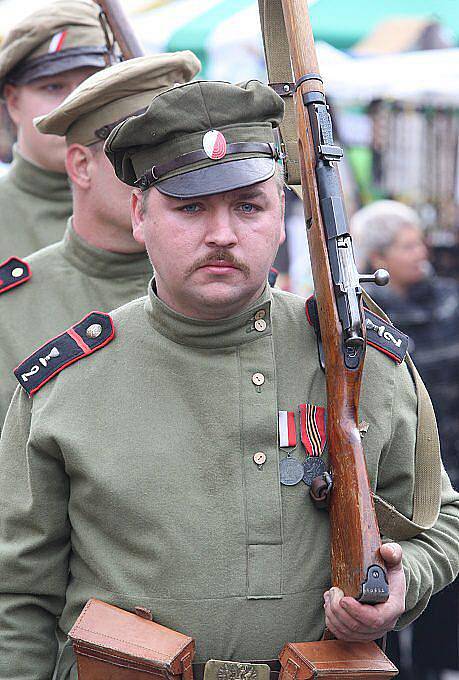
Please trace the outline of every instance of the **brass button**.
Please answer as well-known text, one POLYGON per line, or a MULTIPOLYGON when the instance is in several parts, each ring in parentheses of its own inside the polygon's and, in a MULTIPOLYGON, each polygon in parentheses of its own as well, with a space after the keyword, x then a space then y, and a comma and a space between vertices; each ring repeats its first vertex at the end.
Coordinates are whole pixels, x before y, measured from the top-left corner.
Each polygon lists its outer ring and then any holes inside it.
POLYGON ((100 336, 102 332, 102 326, 99 324, 94 324, 90 326, 89 326, 86 331, 86 336, 89 338, 96 338, 100 336))
POLYGON ((266 310, 264 309, 259 309, 255 314, 255 320, 263 319, 266 315, 266 310))
POLYGON ((253 457, 254 463, 258 465, 263 465, 266 461, 266 455, 265 453, 260 451, 260 452, 255 453, 253 457))
POLYGON ((265 320, 263 319, 257 319, 254 324, 255 329, 256 331, 261 332, 265 331, 267 327, 267 324, 265 320))
POLYGON ((24 269, 20 267, 17 267, 12 270, 11 274, 13 278, 17 278, 21 277, 24 273, 24 269))
POLYGON ((254 373, 252 376, 252 381, 255 385, 260 386, 264 384, 265 380, 265 378, 263 374, 261 373, 254 373))

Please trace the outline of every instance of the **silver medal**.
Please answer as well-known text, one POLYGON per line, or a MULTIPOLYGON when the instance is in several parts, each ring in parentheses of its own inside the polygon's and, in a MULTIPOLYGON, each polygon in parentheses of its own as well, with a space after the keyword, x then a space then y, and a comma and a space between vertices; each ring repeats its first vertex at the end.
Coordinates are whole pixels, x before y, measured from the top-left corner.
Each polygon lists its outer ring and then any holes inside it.
POLYGON ((302 480, 309 486, 311 486, 313 479, 320 476, 325 472, 326 468, 324 461, 322 457, 316 456, 308 456, 303 464, 303 475, 302 480))
POLYGON ((304 471, 303 464, 297 459, 293 457, 286 457, 280 461, 279 466, 281 484, 291 486, 298 484, 303 479, 304 471))

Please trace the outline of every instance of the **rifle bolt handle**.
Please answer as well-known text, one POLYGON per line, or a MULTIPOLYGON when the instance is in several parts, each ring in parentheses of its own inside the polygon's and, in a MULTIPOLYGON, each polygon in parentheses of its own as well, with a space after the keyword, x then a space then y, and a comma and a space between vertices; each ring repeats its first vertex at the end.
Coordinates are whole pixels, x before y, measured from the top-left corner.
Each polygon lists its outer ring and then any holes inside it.
POLYGON ((384 286, 389 283, 390 277, 389 272, 384 269, 379 269, 373 274, 368 274, 360 275, 359 278, 360 283, 373 283, 379 286, 384 286))

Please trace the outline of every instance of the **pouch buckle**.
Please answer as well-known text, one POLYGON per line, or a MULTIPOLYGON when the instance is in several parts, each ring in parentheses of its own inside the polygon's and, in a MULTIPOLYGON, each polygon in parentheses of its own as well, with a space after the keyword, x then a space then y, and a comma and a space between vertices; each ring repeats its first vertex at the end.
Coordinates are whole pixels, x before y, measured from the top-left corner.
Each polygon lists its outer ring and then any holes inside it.
POLYGON ((204 675, 204 680, 270 680, 270 668, 267 664, 263 664, 240 662, 225 661, 212 659, 205 664, 204 675))

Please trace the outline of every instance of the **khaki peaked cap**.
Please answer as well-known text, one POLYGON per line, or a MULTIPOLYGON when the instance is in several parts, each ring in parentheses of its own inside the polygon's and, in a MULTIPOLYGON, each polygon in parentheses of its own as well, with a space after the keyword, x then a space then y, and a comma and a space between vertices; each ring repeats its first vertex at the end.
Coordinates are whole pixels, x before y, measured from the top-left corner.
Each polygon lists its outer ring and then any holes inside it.
POLYGON ((201 65, 197 57, 190 50, 140 57, 116 64, 96 73, 81 83, 58 107, 48 114, 35 119, 34 123, 38 130, 45 134, 52 134, 66 137, 68 143, 79 143, 87 146, 107 138, 112 128, 128 117, 145 110, 155 96, 178 83, 188 82, 199 72, 201 65))
POLYGON ((58 0, 29 15, 8 32, 0 48, 0 87, 3 88, 5 82, 26 83, 38 78, 85 66, 92 66, 102 68, 106 67, 108 51, 105 35, 99 19, 100 7, 91 0, 58 0))
POLYGON ((145 113, 126 120, 112 131, 105 145, 105 152, 121 181, 144 190, 153 185, 162 192, 172 196, 183 197, 214 194, 249 185, 268 179, 274 174, 276 154, 273 128, 279 125, 283 117, 284 105, 282 98, 269 87, 256 80, 251 80, 237 85, 216 81, 197 81, 167 90, 153 100, 145 113))

